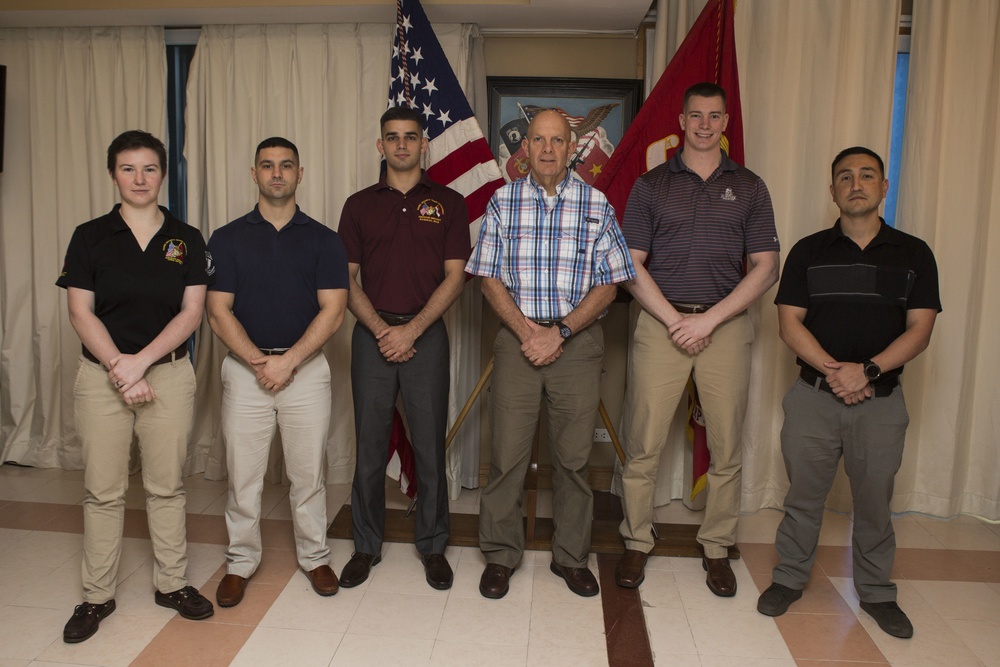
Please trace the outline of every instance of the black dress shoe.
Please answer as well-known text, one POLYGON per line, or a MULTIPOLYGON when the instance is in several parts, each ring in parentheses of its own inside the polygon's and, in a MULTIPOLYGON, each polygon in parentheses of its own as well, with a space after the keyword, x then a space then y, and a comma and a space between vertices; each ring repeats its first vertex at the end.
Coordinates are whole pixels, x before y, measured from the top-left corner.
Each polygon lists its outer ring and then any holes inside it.
POLYGON ((75 607, 73 614, 64 627, 64 643, 78 643, 87 639, 96 633, 102 620, 116 610, 116 604, 113 598, 104 603, 96 604, 85 602, 75 607))
POLYGON ((154 595, 154 599, 157 605, 174 609, 183 617, 190 620, 201 620, 210 617, 214 614, 214 608, 211 602, 200 594, 193 586, 187 586, 166 595, 157 590, 154 595))
POLYGON ((515 569, 494 563, 488 563, 481 577, 479 588, 481 595, 490 599, 499 599, 504 597, 509 591, 509 581, 515 569))
POLYGON ((617 586, 628 588, 637 588, 644 580, 644 568, 647 558, 647 554, 637 550, 626 549, 624 554, 619 562, 615 573, 617 586))
POLYGON ((892 636, 899 638, 911 638, 913 634, 913 627, 908 618, 895 601, 873 603, 861 601, 859 606, 872 617, 883 631, 892 636))
POLYGON ((340 576, 340 586, 344 588, 349 588, 357 586, 361 584, 368 579, 371 568, 379 563, 382 559, 381 554, 373 555, 359 552, 355 552, 349 561, 345 566, 340 576))
POLYGON ((424 566, 426 581, 433 588, 440 590, 446 590, 451 588, 453 581, 453 571, 443 553, 422 555, 422 561, 424 566))
POLYGON ((728 558, 713 558, 703 557, 703 568, 708 572, 706 582, 709 589, 716 595, 722 597, 731 597, 735 595, 737 586, 736 578, 731 568, 728 558))
POLYGON ((229 608, 237 605, 242 601, 249 579, 235 574, 226 574, 220 582, 217 588, 216 600, 220 607, 229 608))
POLYGON ((579 568, 568 567, 557 564, 554 560, 550 565, 550 570, 558 576, 564 579, 569 589, 574 593, 580 596, 589 597, 599 594, 599 588, 598 583, 592 572, 587 567, 579 568))
POLYGON ((801 589, 794 589, 777 583, 773 583, 760 595, 757 605, 758 612, 768 616, 775 617, 783 615, 788 609, 791 604, 801 598, 803 593, 801 589))

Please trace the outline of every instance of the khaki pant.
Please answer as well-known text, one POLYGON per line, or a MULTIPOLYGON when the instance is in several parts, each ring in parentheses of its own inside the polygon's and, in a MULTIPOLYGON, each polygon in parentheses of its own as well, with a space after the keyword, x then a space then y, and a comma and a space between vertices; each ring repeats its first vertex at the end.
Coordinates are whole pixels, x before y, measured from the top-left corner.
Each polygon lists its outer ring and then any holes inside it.
POLYGON ((114 597, 121 546, 130 451, 134 433, 138 441, 148 521, 154 556, 154 586, 164 594, 186 587, 186 564, 185 498, 181 475, 193 419, 195 376, 188 358, 150 367, 145 377, 157 395, 150 403, 128 406, 109 380, 103 367, 82 357, 73 391, 76 430, 81 442, 85 470, 83 584, 85 602, 100 604, 114 597))
POLYGON ((226 553, 228 573, 248 578, 258 568, 262 552, 260 526, 263 483, 270 447, 276 428, 280 428, 286 472, 291 484, 289 493, 298 563, 307 572, 329 563, 330 550, 326 542, 325 448, 332 410, 331 373, 326 357, 321 351, 301 364, 291 385, 277 392, 271 392, 258 385, 255 371, 230 354, 225 359, 222 366, 223 396, 221 414, 229 481, 226 522, 230 543, 226 553))
POLYGON ((741 488, 741 441, 750 377, 750 348, 753 338, 752 324, 745 313, 726 321, 713 332, 711 344, 698 355, 689 355, 673 343, 665 326, 643 309, 638 317, 628 368, 628 383, 623 411, 622 442, 627 456, 622 477, 625 519, 619 528, 628 548, 648 553, 652 548, 653 500, 659 461, 677 405, 684 395, 689 375, 693 369, 705 420, 711 463, 707 476, 707 501, 704 520, 697 536, 708 558, 727 557, 727 547, 735 543, 741 488))
POLYGON ((509 329, 502 327, 494 344, 495 364, 491 391, 492 441, 490 478, 481 495, 479 529, 480 547, 487 561, 514 568, 521 560, 525 539, 521 508, 522 491, 539 414, 540 402, 544 396, 547 412, 553 473, 553 561, 567 567, 586 567, 591 544, 593 498, 588 479, 588 466, 599 399, 599 387, 604 348, 602 327, 596 322, 563 343, 563 355, 549 366, 535 367, 522 355, 520 341, 509 329))

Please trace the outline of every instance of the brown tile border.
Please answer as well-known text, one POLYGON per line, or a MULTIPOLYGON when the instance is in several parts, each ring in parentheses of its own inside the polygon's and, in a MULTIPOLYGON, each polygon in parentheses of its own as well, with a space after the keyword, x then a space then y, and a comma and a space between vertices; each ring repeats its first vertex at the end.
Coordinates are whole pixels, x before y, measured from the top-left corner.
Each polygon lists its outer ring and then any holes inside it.
POLYGON ((619 555, 607 554, 597 554, 609 667, 639 667, 654 664, 641 598, 638 589, 627 589, 619 587, 615 582, 614 572, 619 559, 619 555))

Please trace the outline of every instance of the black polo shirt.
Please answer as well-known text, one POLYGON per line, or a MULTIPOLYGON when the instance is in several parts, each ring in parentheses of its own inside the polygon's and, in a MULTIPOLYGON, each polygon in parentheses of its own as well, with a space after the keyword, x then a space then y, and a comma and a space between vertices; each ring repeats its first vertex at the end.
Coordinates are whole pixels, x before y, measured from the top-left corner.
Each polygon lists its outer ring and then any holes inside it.
POLYGON ((383 175, 379 183, 354 194, 345 202, 339 228, 350 262, 359 264, 364 290, 376 310, 399 314, 414 314, 420 311, 444 279, 444 261, 455 259, 468 261, 471 251, 468 212, 464 198, 458 192, 432 181, 425 175, 407 194, 388 186, 383 175))
POLYGON ((254 210, 218 229, 212 234, 208 246, 216 279, 210 290, 234 293, 233 312, 254 344, 264 349, 291 347, 300 339, 319 311, 317 291, 324 289, 348 289, 347 259, 343 244, 337 233, 301 212, 298 206, 292 220, 279 231, 262 217, 256 205, 254 210))
MULTIPOLYGON (((842 233, 839 218, 833 227, 803 238, 792 248, 785 262, 775 302, 808 309, 804 324, 826 352, 838 361, 859 363, 877 355, 905 331, 907 311, 911 309, 941 309, 936 262, 932 252, 924 241, 888 226, 882 221, 880 230, 864 250, 842 233)), ((885 379, 897 376, 903 371, 901 367, 885 373, 885 379)), ((801 358, 796 363, 805 368, 811 368, 801 358)))
POLYGON ((154 339, 180 311, 185 288, 190 285, 208 284, 212 281, 207 269, 205 242, 198 230, 176 219, 163 206, 164 223, 143 251, 121 216, 119 203, 109 213, 77 227, 68 246, 63 271, 55 283, 62 288, 74 287, 93 292, 95 296, 95 315, 101 320, 120 352, 127 354, 137 354, 154 339))

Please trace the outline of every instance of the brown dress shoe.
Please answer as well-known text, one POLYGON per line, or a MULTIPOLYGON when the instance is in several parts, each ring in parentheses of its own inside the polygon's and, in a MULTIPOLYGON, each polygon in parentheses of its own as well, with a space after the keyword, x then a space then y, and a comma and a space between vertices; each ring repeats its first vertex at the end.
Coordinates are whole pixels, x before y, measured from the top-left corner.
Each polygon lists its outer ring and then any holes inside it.
POLYGON ((236 606, 242 601, 249 579, 235 574, 226 574, 220 582, 217 589, 216 598, 218 605, 225 608, 236 606))
POLYGON ((340 576, 340 585, 345 588, 349 588, 357 586, 366 581, 369 576, 371 568, 378 564, 382 559, 381 554, 374 555, 359 552, 355 552, 343 569, 340 576))
POLYGON ((706 581, 708 588, 716 595, 722 597, 731 597, 736 594, 737 584, 735 576, 731 568, 728 558, 713 558, 703 557, 703 568, 708 572, 706 581))
POLYGON ((322 596, 331 596, 337 593, 339 588, 338 578, 329 565, 322 565, 306 573, 307 576, 311 583, 312 587, 316 593, 322 596))
POLYGON ((425 571, 425 577, 428 584, 433 588, 440 590, 446 590, 451 588, 453 581, 453 571, 447 560, 443 554, 429 554, 421 556, 425 571))
POLYGON ((626 549, 616 569, 615 575, 617 585, 621 587, 635 589, 644 581, 644 568, 647 558, 647 554, 637 550, 626 549))
POLYGON ((515 569, 494 563, 488 563, 481 577, 479 588, 481 595, 490 599, 499 599, 504 597, 509 591, 509 581, 515 569))
POLYGON ((599 594, 599 588, 598 583, 592 572, 586 567, 580 568, 568 567, 560 565, 552 561, 549 569, 558 576, 564 579, 569 589, 574 593, 580 596, 589 597, 599 594))

